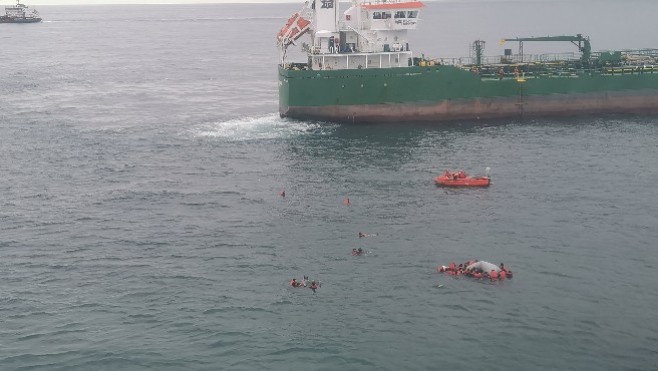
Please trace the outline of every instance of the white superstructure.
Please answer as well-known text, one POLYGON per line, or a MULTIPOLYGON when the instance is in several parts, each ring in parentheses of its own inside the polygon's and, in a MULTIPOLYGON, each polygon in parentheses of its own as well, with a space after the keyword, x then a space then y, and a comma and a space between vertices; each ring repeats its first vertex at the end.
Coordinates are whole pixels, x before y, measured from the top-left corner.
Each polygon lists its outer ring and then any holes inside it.
POLYGON ((35 9, 30 10, 26 5, 20 3, 20 0, 17 0, 16 5, 12 6, 5 6, 5 16, 2 18, 13 19, 39 19, 39 14, 35 9))
POLYGON ((310 44, 304 45, 309 57, 308 67, 315 70, 338 69, 376 68, 407 66, 412 53, 409 47, 407 32, 417 27, 420 11, 424 4, 419 1, 387 1, 383 0, 373 1, 353 0, 350 7, 341 13, 338 8, 338 0, 310 0, 301 11, 293 15, 286 26, 279 32, 278 39, 282 65, 285 65, 285 49, 305 34, 310 34, 310 44), (310 20, 310 24, 302 31, 294 19, 310 20))

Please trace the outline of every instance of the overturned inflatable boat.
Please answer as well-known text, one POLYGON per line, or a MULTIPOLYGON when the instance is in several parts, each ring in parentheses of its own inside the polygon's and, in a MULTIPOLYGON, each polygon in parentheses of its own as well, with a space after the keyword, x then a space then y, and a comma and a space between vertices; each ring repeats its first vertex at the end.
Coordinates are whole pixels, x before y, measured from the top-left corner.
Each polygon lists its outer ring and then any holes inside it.
POLYGON ((440 266, 436 269, 441 273, 456 276, 462 275, 478 279, 487 278, 493 280, 502 280, 513 277, 512 271, 502 263, 498 266, 492 263, 484 261, 473 260, 457 265, 453 262, 448 266, 440 266))

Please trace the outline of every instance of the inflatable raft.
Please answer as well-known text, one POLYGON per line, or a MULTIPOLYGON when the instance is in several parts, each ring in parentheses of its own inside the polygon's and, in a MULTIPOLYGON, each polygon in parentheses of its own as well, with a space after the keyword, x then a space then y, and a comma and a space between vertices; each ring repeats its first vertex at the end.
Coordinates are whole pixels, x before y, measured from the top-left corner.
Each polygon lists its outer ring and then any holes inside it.
POLYGON ((463 171, 451 172, 446 170, 443 174, 435 178, 435 181, 438 186, 455 187, 486 187, 490 185, 491 179, 489 176, 473 177, 469 176, 463 171))
POLYGON ((439 273, 444 273, 449 275, 458 276, 462 275, 478 279, 486 278, 493 280, 503 280, 507 278, 512 278, 513 274, 503 263, 499 266, 489 262, 476 260, 457 265, 453 262, 448 266, 438 266, 437 269, 439 273))

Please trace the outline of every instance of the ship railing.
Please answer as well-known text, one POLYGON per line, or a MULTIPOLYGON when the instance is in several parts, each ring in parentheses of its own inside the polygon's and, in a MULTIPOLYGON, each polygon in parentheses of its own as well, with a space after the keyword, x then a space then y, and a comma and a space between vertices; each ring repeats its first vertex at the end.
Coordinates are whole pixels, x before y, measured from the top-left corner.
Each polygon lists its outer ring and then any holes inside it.
POLYGON ((361 4, 364 5, 379 5, 383 4, 400 3, 406 3, 411 2, 408 0, 371 0, 367 1, 362 1, 361 4))
POLYGON ((530 79, 543 78, 577 78, 581 77, 605 75, 610 76, 658 74, 658 64, 638 66, 617 66, 613 67, 609 66, 586 68, 580 67, 574 64, 565 64, 561 62, 546 62, 548 63, 537 64, 531 63, 511 65, 485 65, 477 66, 473 65, 467 66, 461 66, 462 69, 467 70, 477 75, 483 80, 502 80, 515 79, 518 81, 525 81, 530 79))
MULTIPOLYGON (((541 63, 564 61, 575 61, 580 59, 579 55, 575 53, 552 53, 550 54, 526 54, 522 55, 518 54, 502 56, 485 56, 481 58, 481 64, 485 65, 508 64, 541 63)), ((461 57, 459 58, 442 58, 438 61, 442 64, 458 66, 467 65, 472 65, 476 64, 476 57, 461 57)))
POLYGON ((658 49, 637 49, 633 50, 620 50, 621 53, 625 55, 641 55, 654 57, 658 57, 658 49))
POLYGON ((345 24, 344 23, 345 28, 352 30, 365 40, 366 40, 367 43, 371 44, 372 42, 369 38, 358 30, 355 29, 349 25, 345 24))
POLYGON ((413 58, 413 53, 409 51, 400 51, 398 52, 358 53, 325 54, 311 55, 311 64, 313 69, 318 68, 322 70, 341 69, 339 70, 350 69, 369 69, 397 67, 405 67, 409 65, 409 60, 413 58))

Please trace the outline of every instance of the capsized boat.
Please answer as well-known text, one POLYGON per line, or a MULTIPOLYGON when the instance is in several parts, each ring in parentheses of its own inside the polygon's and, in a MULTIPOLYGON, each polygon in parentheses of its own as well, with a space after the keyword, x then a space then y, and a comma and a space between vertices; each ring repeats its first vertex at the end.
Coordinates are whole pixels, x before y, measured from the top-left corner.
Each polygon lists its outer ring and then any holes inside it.
POLYGON ((513 278, 513 273, 509 268, 502 263, 498 266, 492 263, 485 261, 472 260, 464 263, 458 266, 453 262, 448 266, 442 265, 437 267, 438 273, 444 273, 449 275, 458 276, 462 275, 478 279, 484 278, 488 278, 492 280, 503 280, 506 278, 513 278))
POLYGON ((472 177, 468 175, 463 171, 456 171, 452 172, 447 170, 442 174, 435 178, 435 181, 438 186, 455 187, 486 187, 490 185, 492 179, 488 175, 476 177, 472 177))

